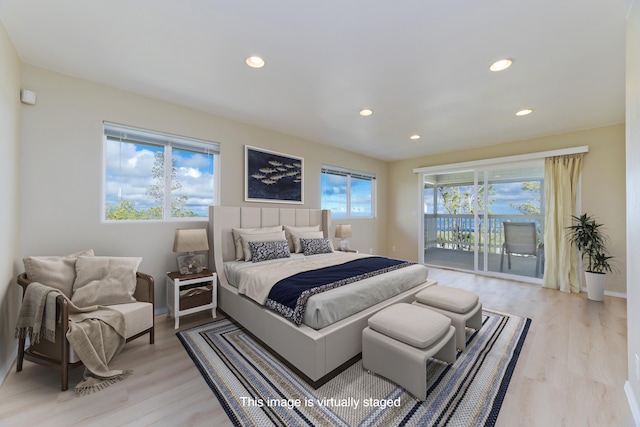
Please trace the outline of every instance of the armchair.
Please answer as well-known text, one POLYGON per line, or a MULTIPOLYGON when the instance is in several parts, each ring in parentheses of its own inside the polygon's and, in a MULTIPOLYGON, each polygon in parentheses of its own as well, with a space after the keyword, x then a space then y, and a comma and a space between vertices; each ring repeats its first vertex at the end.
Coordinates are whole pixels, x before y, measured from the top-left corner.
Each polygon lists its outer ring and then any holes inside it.
MULTIPOLYGON (((25 338, 19 338, 17 363, 16 367, 17 373, 22 370, 24 359, 37 363, 61 369, 61 391, 68 390, 68 376, 69 368, 80 365, 81 361, 70 346, 66 338, 66 333, 69 327, 69 309, 67 301, 64 297, 58 296, 56 302, 56 318, 55 343, 42 339, 36 344, 31 343, 29 348, 25 349, 25 338)), ((126 343, 149 333, 150 344, 154 344, 154 280, 152 276, 138 272, 136 276, 136 288, 133 296, 136 302, 108 306, 123 313, 126 326, 126 343)), ((18 283, 23 289, 23 296, 31 281, 27 278, 27 274, 23 273, 16 278, 18 283)))

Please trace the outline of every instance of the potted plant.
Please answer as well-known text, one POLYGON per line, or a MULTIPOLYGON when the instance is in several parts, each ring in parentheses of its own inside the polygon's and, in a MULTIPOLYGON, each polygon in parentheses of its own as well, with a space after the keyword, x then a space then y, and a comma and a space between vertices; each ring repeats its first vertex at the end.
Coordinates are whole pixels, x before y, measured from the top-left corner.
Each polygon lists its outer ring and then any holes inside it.
POLYGON ((594 218, 586 214, 578 216, 572 216, 574 225, 567 227, 569 240, 580 252, 583 260, 588 260, 585 275, 589 300, 602 301, 603 299, 606 277, 606 273, 612 271, 612 267, 609 262, 612 258, 608 253, 606 246, 608 238, 602 231, 603 224, 597 223, 594 218))

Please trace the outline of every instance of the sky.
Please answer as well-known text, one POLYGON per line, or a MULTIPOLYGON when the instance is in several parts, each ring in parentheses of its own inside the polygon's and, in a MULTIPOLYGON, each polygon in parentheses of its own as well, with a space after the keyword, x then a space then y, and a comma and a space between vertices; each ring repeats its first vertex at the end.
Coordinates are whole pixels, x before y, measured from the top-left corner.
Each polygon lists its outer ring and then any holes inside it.
MULTIPOLYGON (((114 206, 120 204, 120 198, 134 202, 137 209, 146 208, 159 205, 154 198, 147 194, 148 188, 156 182, 152 172, 155 160, 155 153, 163 151, 163 147, 108 140, 106 146, 106 163, 105 202, 106 206, 114 206)), ((208 216, 208 208, 213 202, 213 156, 181 150, 173 149, 176 171, 176 179, 183 187, 176 193, 188 195, 186 209, 192 210, 197 216, 208 216)))
MULTIPOLYGON (((321 176, 322 199, 321 204, 322 209, 332 209, 332 218, 345 218, 347 215, 347 177, 338 175, 323 173, 321 176)), ((351 178, 351 197, 350 216, 355 217, 372 217, 372 188, 374 181, 354 178, 351 178)))
MULTIPOLYGON (((536 194, 531 192, 521 190, 521 182, 509 182, 505 183, 493 183, 493 193, 490 197, 493 201, 490 206, 491 213, 501 215, 519 215, 522 213, 514 208, 510 205, 517 205, 529 201, 535 202, 540 206, 539 198, 535 201, 536 194)), ((433 213, 433 189, 425 189, 425 213, 433 213)), ((473 193, 473 186, 460 186, 461 192, 469 191, 473 193)), ((446 213, 440 204, 438 208, 438 213, 446 213)))

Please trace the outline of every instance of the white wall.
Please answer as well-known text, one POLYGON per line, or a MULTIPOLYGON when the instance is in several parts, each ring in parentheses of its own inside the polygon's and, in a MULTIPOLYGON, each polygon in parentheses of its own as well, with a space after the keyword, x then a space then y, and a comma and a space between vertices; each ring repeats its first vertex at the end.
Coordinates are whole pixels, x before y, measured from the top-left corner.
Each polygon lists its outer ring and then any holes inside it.
MULTIPOLYGON (((640 402, 640 379, 636 374, 636 363, 635 359, 640 353, 640 335, 636 329, 640 324, 640 290, 638 283, 640 276, 640 245, 640 195, 639 191, 640 187, 640 138, 640 3, 636 0, 632 4, 627 20, 627 30, 626 111, 626 151, 627 173, 627 247, 628 259, 634 261, 627 264, 627 325, 628 347, 628 382, 625 387, 629 395, 632 408, 638 409, 640 402)), ((640 419, 636 418, 636 422, 640 424, 640 419)), ((635 414, 637 418, 640 414, 635 414)))
MULTIPOLYGON (((165 272, 175 270, 175 254, 171 252, 175 228, 207 226, 205 222, 100 223, 100 210, 102 167, 102 122, 107 121, 153 130, 219 142, 221 146, 221 205, 245 205, 243 189, 244 144, 303 157, 305 162, 305 202, 303 208, 318 208, 320 204, 320 164, 325 163, 375 173, 378 177, 379 206, 377 219, 369 220, 354 220, 354 245, 380 253, 386 246, 386 201, 387 163, 352 153, 236 122, 199 111, 137 95, 25 64, 22 76, 24 86, 37 93, 38 105, 24 108, 22 132, 22 180, 20 205, 22 219, 20 256, 34 255, 65 254, 92 247, 98 255, 125 256, 143 256, 140 270, 154 276, 156 280, 156 308, 165 306, 165 272)), ((254 206, 293 206, 260 203, 254 206)))
POLYGON ((17 352, 17 342, 14 338, 14 331, 21 295, 19 288, 15 281, 19 266, 18 249, 18 227, 19 223, 18 208, 19 204, 18 195, 21 107, 19 99, 21 76, 21 62, 1 21, 0 24, 0 137, 2 153, 0 157, 0 216, 0 294, 0 384, 11 367, 17 352))

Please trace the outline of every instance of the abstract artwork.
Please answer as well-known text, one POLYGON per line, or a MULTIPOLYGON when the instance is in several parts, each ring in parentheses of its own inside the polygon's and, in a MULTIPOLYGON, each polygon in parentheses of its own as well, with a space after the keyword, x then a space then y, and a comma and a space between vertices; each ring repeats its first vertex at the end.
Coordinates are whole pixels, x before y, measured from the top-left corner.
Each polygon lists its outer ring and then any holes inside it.
POLYGON ((290 203, 303 204, 303 158, 288 155, 249 146, 245 146, 245 201, 261 202, 290 203))

